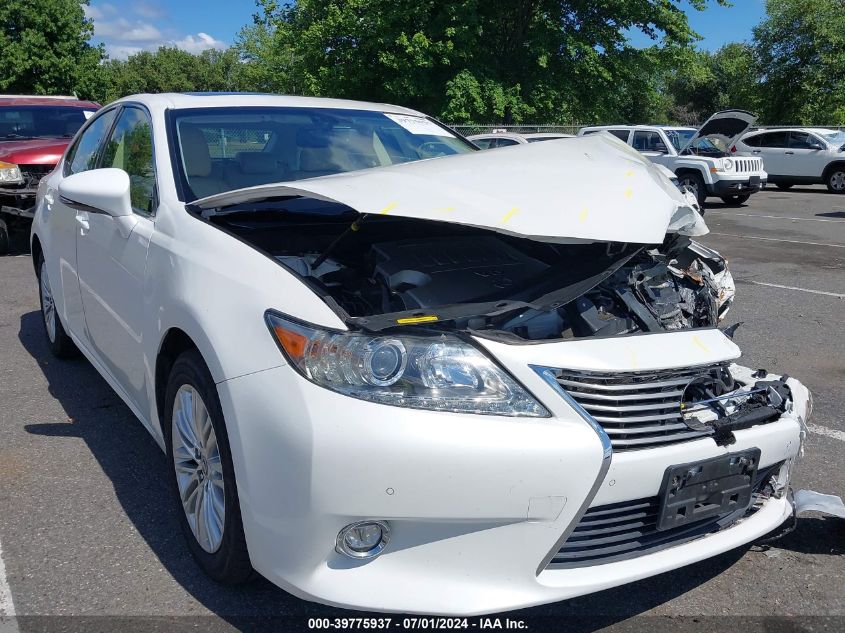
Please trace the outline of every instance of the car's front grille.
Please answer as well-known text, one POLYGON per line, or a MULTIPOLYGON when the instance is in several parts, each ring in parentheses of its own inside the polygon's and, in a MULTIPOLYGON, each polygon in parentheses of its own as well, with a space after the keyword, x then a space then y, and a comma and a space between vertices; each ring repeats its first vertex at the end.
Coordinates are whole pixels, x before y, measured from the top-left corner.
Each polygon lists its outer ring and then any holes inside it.
POLYGON ((684 390, 687 384, 696 377, 721 371, 726 365, 712 365, 646 372, 592 372, 555 369, 555 377, 558 383, 608 434, 614 451, 650 448, 699 438, 707 434, 692 430, 684 423, 680 407, 684 390))
POLYGON ((758 172, 762 170, 762 160, 758 158, 734 158, 735 171, 739 173, 747 173, 758 172))
POLYGON ((55 165, 44 165, 40 164, 36 165, 29 165, 21 164, 19 167, 24 179, 24 187, 29 188, 36 188, 41 178, 52 171, 55 165))
MULTIPOLYGON (((716 517, 661 531, 656 528, 660 504, 659 497, 651 497, 590 508, 585 514, 564 544, 550 561, 549 568, 567 568, 601 564, 647 554, 680 544, 727 527, 742 516, 716 517)), ((755 504, 772 476, 778 473, 783 461, 758 471, 753 486, 754 495, 746 515, 755 511, 755 504)))

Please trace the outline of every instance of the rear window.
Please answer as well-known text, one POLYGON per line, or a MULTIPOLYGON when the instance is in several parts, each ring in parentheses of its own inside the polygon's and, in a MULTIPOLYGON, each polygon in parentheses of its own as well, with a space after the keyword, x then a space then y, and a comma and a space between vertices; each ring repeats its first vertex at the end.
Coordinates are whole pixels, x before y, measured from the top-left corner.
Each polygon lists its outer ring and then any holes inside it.
POLYGON ((37 138, 55 138, 72 137, 89 117, 93 114, 95 110, 80 107, 64 106, 0 106, 0 140, 23 140, 37 138))
POLYGON ((170 111, 172 142, 176 149, 175 171, 181 176, 185 197, 192 200, 227 191, 264 184, 291 181, 460 153, 475 151, 475 147, 436 122, 424 117, 361 110, 275 107, 267 108, 236 107, 232 108, 203 108, 170 111))

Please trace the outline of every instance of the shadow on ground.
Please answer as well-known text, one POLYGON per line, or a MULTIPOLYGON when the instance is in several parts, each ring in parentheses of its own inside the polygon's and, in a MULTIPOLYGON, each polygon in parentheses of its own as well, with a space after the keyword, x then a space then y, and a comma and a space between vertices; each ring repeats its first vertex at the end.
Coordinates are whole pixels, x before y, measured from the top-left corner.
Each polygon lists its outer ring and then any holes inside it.
MULTIPOLYGON (((22 315, 20 322, 19 339, 24 348, 36 359, 48 382, 51 395, 58 400, 67 413, 70 423, 27 425, 26 430, 33 435, 82 438, 111 482, 122 509, 169 574, 192 596, 208 610, 224 619, 228 625, 243 630, 305 630, 308 617, 355 617, 363 614, 321 606, 297 599, 262 578, 239 588, 223 587, 210 580, 196 567, 184 544, 176 514, 180 510, 174 501, 163 513, 161 500, 171 498, 165 456, 129 410, 86 360, 61 361, 51 358, 45 342, 40 313, 35 311, 22 315)), ((627 619, 674 599, 723 572, 739 560, 746 550, 741 548, 700 563, 621 587, 559 603, 518 611, 508 616, 534 622, 566 622, 566 630, 596 630, 627 619)), ((831 531, 820 524, 803 522, 784 545, 796 551, 819 551, 833 548, 831 531)), ((223 630, 216 624, 204 619, 203 629, 223 630)))

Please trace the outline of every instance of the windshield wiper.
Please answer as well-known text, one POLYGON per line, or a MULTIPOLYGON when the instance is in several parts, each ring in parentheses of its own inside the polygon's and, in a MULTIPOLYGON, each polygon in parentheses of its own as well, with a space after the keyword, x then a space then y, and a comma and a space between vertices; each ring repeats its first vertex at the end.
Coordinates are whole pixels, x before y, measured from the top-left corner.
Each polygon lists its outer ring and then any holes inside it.
POLYGON ((32 140, 36 137, 31 136, 21 135, 13 133, 12 133, 3 136, 2 138, 5 139, 28 140, 32 140))

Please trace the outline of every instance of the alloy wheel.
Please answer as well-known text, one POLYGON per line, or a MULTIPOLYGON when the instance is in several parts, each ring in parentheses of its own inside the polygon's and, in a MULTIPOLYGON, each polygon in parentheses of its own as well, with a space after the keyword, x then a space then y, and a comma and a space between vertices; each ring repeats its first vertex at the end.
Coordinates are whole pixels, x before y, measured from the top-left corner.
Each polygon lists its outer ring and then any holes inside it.
POLYGON ((839 171, 835 172, 831 175, 829 180, 831 187, 834 191, 840 192, 845 191, 845 171, 839 171))
POLYGON ((51 342, 55 342, 56 338, 56 309, 47 273, 46 262, 42 261, 39 279, 42 309, 42 313, 48 337, 51 342))
POLYGON ((177 391, 173 408, 171 436, 174 466, 180 499, 190 528, 199 545, 208 553, 215 553, 222 543, 225 520, 225 491, 222 464, 216 436, 209 413, 198 391, 190 385, 184 383, 177 391))

